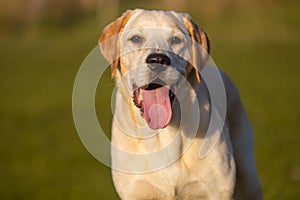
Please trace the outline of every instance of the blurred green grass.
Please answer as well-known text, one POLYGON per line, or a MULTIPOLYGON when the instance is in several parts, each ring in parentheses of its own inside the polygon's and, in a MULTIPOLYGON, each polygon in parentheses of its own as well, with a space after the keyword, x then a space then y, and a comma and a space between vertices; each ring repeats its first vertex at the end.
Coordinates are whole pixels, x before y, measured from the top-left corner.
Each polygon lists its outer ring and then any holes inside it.
MULTIPOLYGON (((111 180, 110 169, 102 165, 88 153, 77 135, 73 122, 71 104, 73 82, 83 58, 96 46, 103 27, 110 21, 102 21, 92 18, 66 28, 45 26, 37 33, 16 34, 6 35, 0 38, 0 131, 1 135, 0 148, 1 163, 0 168, 0 199, 118 199, 111 180)), ((266 199, 298 199, 300 184, 300 161, 298 153, 300 152, 300 137, 297 123, 300 118, 299 98, 300 94, 298 79, 300 73, 298 56, 300 44, 300 22, 299 3, 295 1, 280 2, 276 4, 260 6, 254 5, 239 6, 214 17, 197 12, 196 6, 189 6, 189 11, 197 23, 202 24, 212 40, 213 58, 217 65, 228 73, 237 84, 255 130, 257 164, 266 199)), ((108 95, 113 85, 107 72, 101 88, 101 95, 97 94, 97 111, 107 117, 102 121, 105 131, 109 132, 111 119, 110 118, 109 102, 102 98, 103 93, 108 95)), ((121 11, 133 6, 122 3, 121 11)), ((139 3, 142 7, 147 8, 145 3, 139 3)), ((148 8, 154 8, 153 3, 148 8)))

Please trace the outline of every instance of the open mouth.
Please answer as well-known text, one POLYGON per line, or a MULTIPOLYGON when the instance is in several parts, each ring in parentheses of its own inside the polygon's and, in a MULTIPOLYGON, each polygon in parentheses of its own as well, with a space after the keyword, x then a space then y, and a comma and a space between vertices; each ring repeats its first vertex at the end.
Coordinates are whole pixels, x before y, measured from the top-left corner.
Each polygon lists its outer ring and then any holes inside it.
POLYGON ((175 98, 175 94, 173 93, 174 87, 165 84, 161 81, 155 81, 155 83, 151 83, 147 85, 134 89, 133 96, 133 101, 136 107, 140 108, 140 109, 144 116, 146 122, 151 129, 155 130, 164 128, 169 125, 172 117, 172 104, 175 98))

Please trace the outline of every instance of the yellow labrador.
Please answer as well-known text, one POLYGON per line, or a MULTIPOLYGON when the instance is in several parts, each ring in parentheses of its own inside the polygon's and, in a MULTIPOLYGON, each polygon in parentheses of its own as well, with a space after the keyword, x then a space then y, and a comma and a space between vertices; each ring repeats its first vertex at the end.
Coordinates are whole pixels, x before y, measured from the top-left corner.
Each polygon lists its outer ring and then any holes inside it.
POLYGON ((121 199, 238 199, 262 199, 262 194, 255 166, 253 151, 253 136, 252 129, 236 88, 230 79, 222 71, 216 70, 224 87, 224 97, 222 100, 222 89, 209 89, 217 80, 201 74, 209 60, 210 44, 206 34, 187 14, 170 11, 148 11, 140 9, 126 11, 122 16, 105 28, 99 42, 103 56, 112 64, 112 76, 116 78, 117 86, 114 115, 112 127, 112 172, 114 184, 121 199), (227 109, 223 120, 221 113, 216 121, 223 121, 220 133, 206 135, 213 120, 213 109, 217 107, 217 114, 222 112, 222 107, 214 106, 214 98, 227 109), (204 154, 199 153, 205 142, 209 147, 204 154), (215 92, 216 96, 212 97, 215 92))

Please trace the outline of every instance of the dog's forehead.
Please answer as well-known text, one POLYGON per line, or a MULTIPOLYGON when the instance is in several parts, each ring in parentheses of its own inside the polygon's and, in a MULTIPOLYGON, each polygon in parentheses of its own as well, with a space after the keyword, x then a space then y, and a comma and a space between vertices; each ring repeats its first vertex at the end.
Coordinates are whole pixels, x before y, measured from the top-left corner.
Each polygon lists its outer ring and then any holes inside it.
POLYGON ((186 29, 183 22, 183 18, 186 14, 169 11, 151 11, 138 9, 138 10, 133 10, 132 15, 124 28, 124 32, 132 29, 147 28, 158 28, 171 29, 173 30, 176 29, 186 33, 186 29))

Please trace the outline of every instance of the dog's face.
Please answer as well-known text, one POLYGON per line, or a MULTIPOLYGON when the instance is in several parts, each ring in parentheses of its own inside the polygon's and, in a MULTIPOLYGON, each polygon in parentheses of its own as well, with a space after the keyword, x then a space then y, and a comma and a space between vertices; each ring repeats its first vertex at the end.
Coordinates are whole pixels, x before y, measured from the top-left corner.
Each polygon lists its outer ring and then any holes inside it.
POLYGON ((127 91, 132 97, 135 106, 139 108, 150 128, 154 129, 165 128, 169 124, 172 117, 172 104, 180 78, 185 77, 193 86, 200 81, 199 69, 204 66, 208 58, 209 48, 209 42, 205 32, 194 23, 187 14, 173 12, 171 11, 147 11, 138 9, 133 11, 128 11, 121 17, 106 27, 99 41, 102 52, 105 57, 112 65, 112 71, 113 77, 116 73, 118 80, 122 79, 126 80, 127 91))

